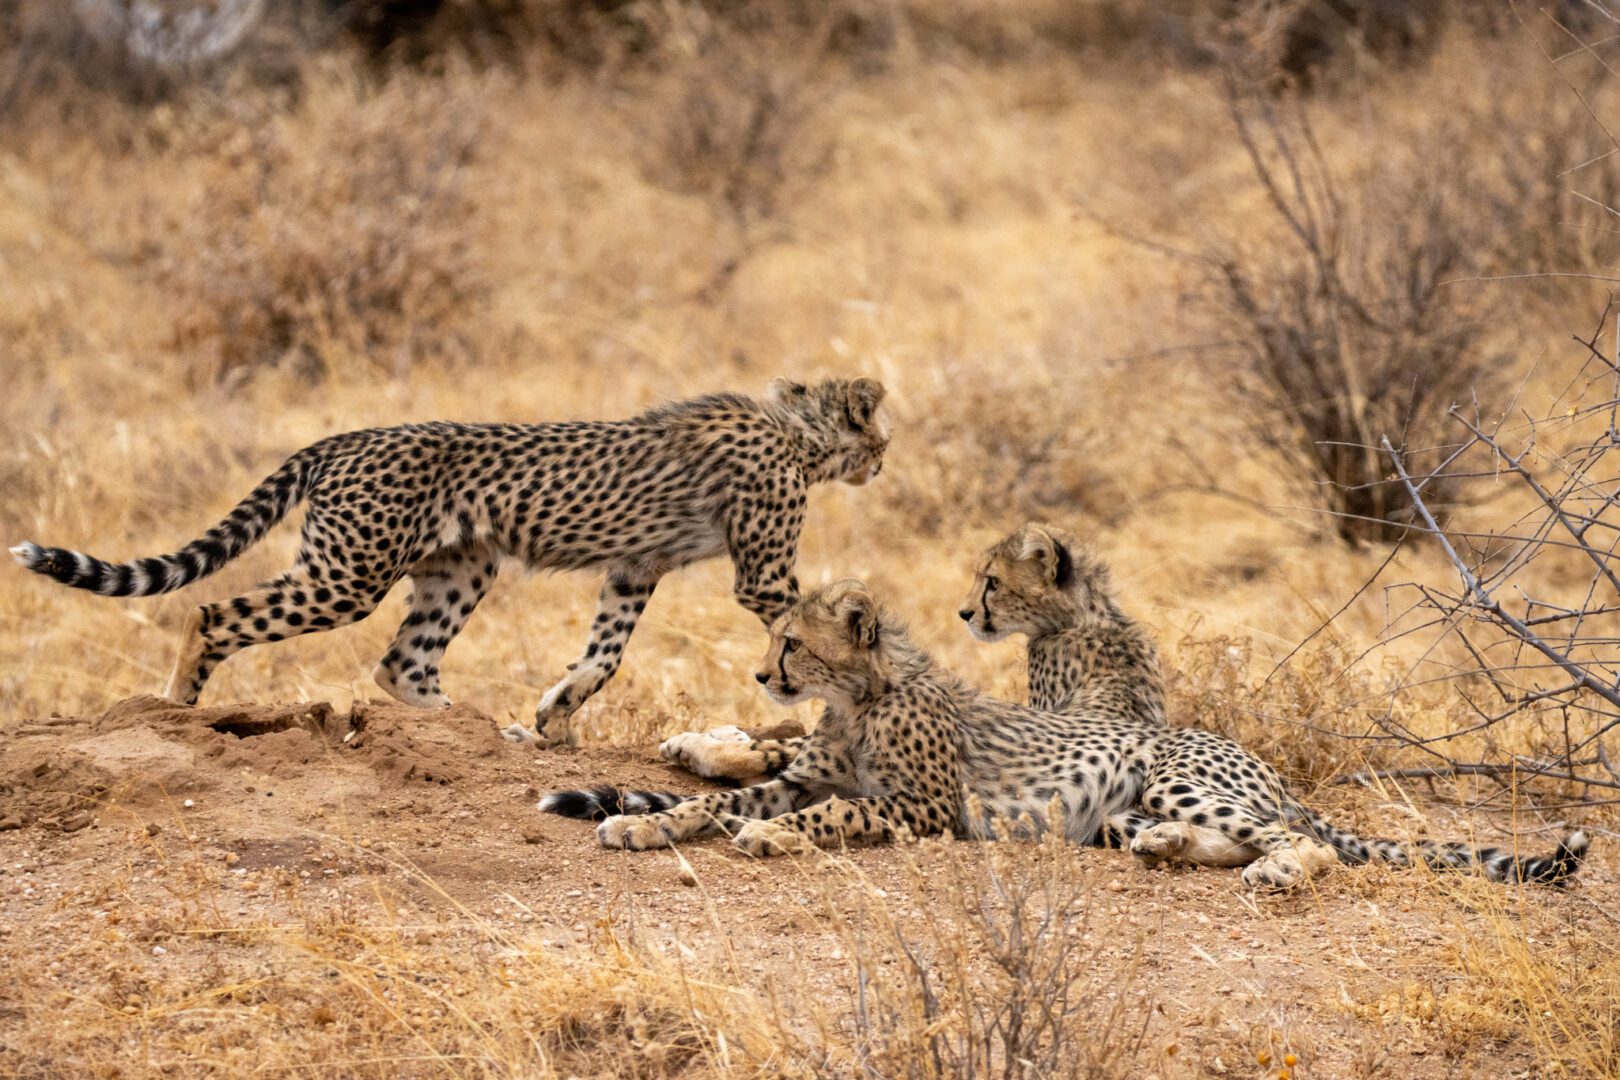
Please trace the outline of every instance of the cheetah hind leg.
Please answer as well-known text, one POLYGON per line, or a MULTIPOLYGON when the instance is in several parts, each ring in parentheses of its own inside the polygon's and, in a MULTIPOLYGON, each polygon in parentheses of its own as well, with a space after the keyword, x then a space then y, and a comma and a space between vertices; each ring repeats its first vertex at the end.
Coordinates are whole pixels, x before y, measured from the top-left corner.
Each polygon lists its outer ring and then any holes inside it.
POLYGON ((182 632, 178 655, 164 696, 181 704, 195 705, 200 694, 204 673, 204 656, 207 650, 207 643, 204 634, 204 610, 198 607, 188 613, 182 632))
POLYGON ((413 586, 409 611, 386 654, 372 673, 377 685, 402 704, 432 710, 452 704, 440 688, 439 677, 444 652, 493 583, 497 568, 494 553, 484 544, 470 544, 438 551, 420 561, 408 571, 413 586))
POLYGON ((186 623, 179 655, 166 696, 185 704, 195 704, 212 670, 234 653, 257 644, 276 642, 308 633, 348 625, 366 618, 393 582, 386 579, 369 582, 351 580, 341 589, 334 585, 316 585, 298 568, 231 600, 205 605, 192 611, 186 623))
POLYGON ((570 722, 573 714, 617 673, 625 649, 641 614, 656 587, 657 579, 639 576, 631 570, 621 568, 610 572, 600 591, 597 611, 585 651, 569 668, 566 676, 546 692, 538 705, 533 730, 514 723, 501 731, 509 741, 553 746, 574 744, 578 736, 570 722))

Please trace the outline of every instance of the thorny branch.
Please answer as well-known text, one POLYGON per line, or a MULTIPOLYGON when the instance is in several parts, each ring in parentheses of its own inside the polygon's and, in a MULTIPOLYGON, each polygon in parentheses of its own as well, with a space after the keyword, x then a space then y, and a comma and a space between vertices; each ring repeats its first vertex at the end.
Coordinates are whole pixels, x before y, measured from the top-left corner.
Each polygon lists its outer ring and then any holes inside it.
POLYGON ((1601 338, 1616 307, 1612 302, 1591 339, 1575 338, 1588 352, 1583 367, 1545 407, 1533 413, 1518 400, 1492 424, 1475 404, 1468 410, 1455 406, 1449 412, 1464 434, 1454 460, 1468 454, 1475 470, 1511 484, 1498 504, 1515 503, 1521 508, 1515 519, 1496 529, 1479 530, 1446 523, 1425 497, 1429 474, 1411 472, 1409 459, 1384 436, 1378 445, 1413 508, 1412 530, 1430 534, 1461 580, 1460 590, 1407 583, 1427 631, 1436 637, 1424 661, 1442 668, 1442 678, 1458 681, 1478 720, 1466 732, 1490 738, 1490 729, 1510 718, 1529 719, 1534 752, 1510 754, 1503 764, 1452 757, 1412 733, 1386 726, 1385 731, 1426 754, 1432 765, 1350 777, 1346 780, 1478 775, 1509 783, 1515 778, 1561 781, 1572 794, 1620 787, 1609 744, 1620 722, 1620 575, 1615 564, 1620 545, 1620 326, 1616 326, 1616 354, 1606 355, 1601 338), (1474 703, 1471 686, 1497 698, 1489 712, 1474 703), (1454 640, 1453 662, 1441 661, 1439 646, 1454 640))

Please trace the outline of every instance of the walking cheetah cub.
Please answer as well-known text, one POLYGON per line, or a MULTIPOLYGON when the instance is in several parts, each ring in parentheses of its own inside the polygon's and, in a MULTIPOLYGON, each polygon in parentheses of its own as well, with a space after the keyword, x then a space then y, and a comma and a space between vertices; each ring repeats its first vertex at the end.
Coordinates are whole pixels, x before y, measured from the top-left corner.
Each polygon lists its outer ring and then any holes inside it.
POLYGON ((812 387, 777 379, 764 399, 723 393, 660 406, 626 421, 523 424, 425 423, 339 434, 299 451, 248 495, 221 523, 174 554, 119 563, 25 542, 11 551, 25 567, 71 586, 110 596, 145 596, 174 591, 214 572, 259 540, 301 500, 309 504, 293 569, 243 596, 192 611, 167 696, 192 705, 214 667, 242 648, 364 619, 402 577, 413 581, 410 612, 373 675, 380 687, 404 703, 430 709, 449 704, 438 683, 443 653, 494 581, 500 559, 512 558, 534 568, 601 570, 607 574, 585 651, 539 702, 534 733, 516 724, 505 733, 515 740, 565 740, 568 718, 613 676, 639 616, 662 575, 696 561, 728 554, 734 564, 736 599, 769 627, 798 597, 793 571, 808 485, 837 480, 861 485, 879 473, 889 437, 881 383, 830 378, 812 387))

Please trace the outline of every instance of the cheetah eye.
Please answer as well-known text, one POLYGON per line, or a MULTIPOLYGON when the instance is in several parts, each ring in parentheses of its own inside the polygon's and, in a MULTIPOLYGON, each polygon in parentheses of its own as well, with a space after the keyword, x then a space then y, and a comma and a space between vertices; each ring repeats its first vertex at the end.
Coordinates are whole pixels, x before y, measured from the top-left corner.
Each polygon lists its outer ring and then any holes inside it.
POLYGON ((783 649, 784 653, 792 653, 800 646, 800 640, 788 637, 783 639, 783 649))
POLYGON ((987 576, 985 580, 985 589, 986 593, 995 591, 999 585, 999 581, 997 577, 993 576, 987 576))

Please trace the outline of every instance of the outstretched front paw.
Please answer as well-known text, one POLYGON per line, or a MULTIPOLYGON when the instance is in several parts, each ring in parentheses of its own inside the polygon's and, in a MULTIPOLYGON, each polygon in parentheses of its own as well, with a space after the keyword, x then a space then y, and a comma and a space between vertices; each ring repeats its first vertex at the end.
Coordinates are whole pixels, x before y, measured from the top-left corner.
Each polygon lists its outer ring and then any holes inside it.
POLYGON ((781 823, 768 820, 751 820, 736 832, 733 842, 738 849, 754 857, 799 854, 813 849, 814 845, 799 831, 781 823))
POLYGON ((720 778, 743 779, 759 775, 763 770, 762 756, 746 749, 751 741, 748 735, 734 726, 726 726, 706 732, 683 732, 660 743, 659 752, 664 759, 699 776, 714 779, 720 778))
POLYGON ((629 850, 642 850, 668 846, 675 840, 673 835, 666 825, 666 815, 618 815, 606 818, 597 826, 597 837, 604 847, 629 850))

